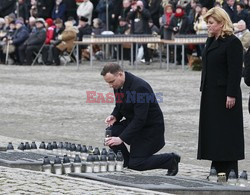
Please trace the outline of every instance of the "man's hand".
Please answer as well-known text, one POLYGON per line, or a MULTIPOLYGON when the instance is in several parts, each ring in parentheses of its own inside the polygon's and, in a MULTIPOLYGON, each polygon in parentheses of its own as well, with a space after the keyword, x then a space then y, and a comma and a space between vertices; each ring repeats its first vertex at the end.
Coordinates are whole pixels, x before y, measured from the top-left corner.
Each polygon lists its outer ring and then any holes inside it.
POLYGON ((111 126, 116 122, 116 117, 115 117, 112 115, 108 116, 105 120, 105 122, 109 128, 111 126))
POLYGON ((233 97, 231 97, 227 96, 226 104, 226 108, 230 109, 234 107, 235 103, 235 100, 237 100, 233 97))
POLYGON ((124 142, 118 137, 108 137, 110 138, 106 138, 105 145, 109 146, 113 146, 122 144, 124 142))

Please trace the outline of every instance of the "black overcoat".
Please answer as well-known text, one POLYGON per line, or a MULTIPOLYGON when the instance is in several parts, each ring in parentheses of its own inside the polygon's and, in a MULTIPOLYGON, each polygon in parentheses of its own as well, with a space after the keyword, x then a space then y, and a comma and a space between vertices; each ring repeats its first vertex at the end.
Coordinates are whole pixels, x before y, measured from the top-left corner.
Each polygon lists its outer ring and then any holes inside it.
POLYGON ((203 63, 201 82, 201 93, 200 118, 199 129, 198 152, 198 159, 204 159, 216 161, 232 161, 244 159, 244 145, 243 124, 242 99, 240 85, 242 72, 243 54, 243 49, 240 40, 233 35, 224 38, 220 37, 217 40, 212 37, 208 38, 202 59, 203 63), (231 109, 226 109, 226 100, 227 96, 234 97, 236 98, 236 105, 231 109))
MULTIPOLYGON (((137 77, 130 73, 125 72, 125 82, 123 86, 122 93, 124 96, 121 103, 116 100, 116 105, 112 113, 116 117, 117 121, 121 120, 124 116, 126 118, 128 125, 120 135, 119 137, 126 143, 130 145, 130 157, 147 157, 157 152, 165 145, 164 136, 164 122, 163 115, 155 96, 153 91, 150 85, 145 81, 137 77)), ((120 92, 119 90, 115 90, 115 93, 120 92)), ((161 99, 159 96, 157 99, 161 99)))

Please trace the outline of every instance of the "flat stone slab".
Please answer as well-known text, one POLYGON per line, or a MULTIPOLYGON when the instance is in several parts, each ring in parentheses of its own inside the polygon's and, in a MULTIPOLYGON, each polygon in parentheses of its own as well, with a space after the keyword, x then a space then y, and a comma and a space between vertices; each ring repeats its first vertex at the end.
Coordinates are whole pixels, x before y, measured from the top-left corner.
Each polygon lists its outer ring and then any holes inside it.
MULTIPOLYGON (((214 193, 229 195, 227 194, 250 194, 250 188, 248 187, 231 186, 226 184, 224 185, 217 183, 208 182, 207 180, 197 179, 192 178, 188 177, 181 177, 179 176, 171 177, 163 175, 149 175, 144 172, 134 172, 129 169, 125 169, 121 172, 92 173, 69 173, 68 176, 89 179, 93 180, 121 186, 135 187, 137 188, 162 192, 174 193, 197 194, 206 194, 211 192, 214 193)), ((0 151, 0 166, 5 166, 13 168, 20 168, 38 171, 42 171, 43 158, 47 155, 52 163, 56 155, 48 151, 45 151, 41 153, 37 151, 23 151, 15 150, 13 151, 0 151)), ((71 157, 71 163, 73 160, 71 157)))
POLYGON ((73 173, 69 174, 70 176, 90 179, 104 182, 112 184, 133 187, 150 190, 158 191, 162 192, 175 193, 180 194, 178 193, 193 194, 206 194, 211 192, 221 194, 250 194, 250 188, 244 187, 225 185, 209 182, 205 180, 201 180, 191 179, 187 177, 183 177, 177 176, 173 177, 167 176, 155 176, 132 174, 128 173, 124 172, 106 173, 73 173))

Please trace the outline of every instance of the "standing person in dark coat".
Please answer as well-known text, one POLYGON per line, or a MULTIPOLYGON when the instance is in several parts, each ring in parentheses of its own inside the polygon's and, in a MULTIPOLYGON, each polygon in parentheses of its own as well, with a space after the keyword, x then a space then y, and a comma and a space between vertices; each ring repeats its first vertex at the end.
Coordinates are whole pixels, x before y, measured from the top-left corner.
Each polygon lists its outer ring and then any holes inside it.
POLYGON ((161 4, 162 2, 162 0, 149 0, 148 7, 149 5, 149 11, 154 24, 155 25, 159 28, 160 28, 159 19, 163 12, 163 8, 161 4))
POLYGON ((66 8, 65 11, 65 15, 66 21, 69 17, 73 17, 76 21, 77 20, 77 16, 76 12, 77 10, 77 6, 76 1, 68 0, 63 0, 64 3, 66 8))
POLYGON ((200 115, 199 132, 198 155, 198 159, 212 160, 211 167, 215 168, 217 172, 225 172, 228 178, 230 170, 233 169, 238 177, 238 160, 244 159, 244 140, 243 125, 242 98, 240 85, 242 73, 243 48, 239 39, 233 35, 233 26, 227 13, 222 8, 216 7, 208 11, 204 18, 208 25, 209 38, 207 40, 205 49, 203 53, 202 60, 203 61, 201 83, 201 96, 200 115))
POLYGON ((207 7, 205 8, 210 9, 214 7, 215 0, 198 0, 199 2, 202 6, 203 7, 207 7))
POLYGON ((123 0, 122 7, 122 9, 120 13, 120 17, 123 18, 127 19, 129 11, 130 11, 131 7, 131 1, 129 0, 123 0))
MULTIPOLYGON (((151 34, 151 33, 148 22, 150 18, 150 14, 149 10, 145 8, 143 3, 142 1, 138 1, 131 6, 132 8, 128 15, 128 18, 131 22, 131 34, 151 34)), ((146 65, 150 65, 150 58, 148 52, 147 44, 142 44, 144 53, 145 63, 146 65)), ((135 57, 135 44, 134 46, 134 59, 135 57)))
POLYGON ((1 0, 0 7, 0 17, 4 17, 10 14, 15 12, 16 6, 16 0, 1 0))
MULTIPOLYGON (((244 77, 244 81, 246 85, 250 87, 250 64, 249 63, 247 64, 245 62, 244 77)), ((249 95, 248 106, 248 110, 250 114, 250 97, 249 95)), ((250 61, 250 59, 248 59, 248 62, 250 61)))
POLYGON ((43 19, 51 18, 52 11, 55 4, 55 0, 37 0, 37 17, 40 18, 45 18, 43 19))
POLYGON ((174 153, 168 154, 169 153, 154 155, 165 145, 164 132, 165 128, 163 115, 153 91, 150 85, 145 81, 128 72, 124 72, 118 64, 112 63, 104 66, 104 67, 101 73, 104 79, 114 91, 116 98, 116 105, 111 115, 107 117, 105 121, 111 130, 112 136, 105 141, 105 145, 110 146, 116 154, 120 149, 124 157, 124 166, 133 169, 141 171, 160 168, 164 169, 168 169, 167 175, 172 176, 176 175, 178 172, 178 164, 180 161, 180 156, 174 153), (130 145, 130 153, 128 150, 124 143, 130 145), (125 116, 125 120, 121 119, 125 116))
POLYGON ((226 0, 226 2, 223 7, 223 8, 228 14, 232 22, 234 23, 238 22, 237 10, 235 0, 226 0))
POLYGON ((19 9, 16 11, 18 12, 17 15, 18 17, 22 17, 24 20, 25 24, 27 24, 29 19, 29 13, 28 6, 25 1, 26 0, 18 0, 19 5, 19 9))

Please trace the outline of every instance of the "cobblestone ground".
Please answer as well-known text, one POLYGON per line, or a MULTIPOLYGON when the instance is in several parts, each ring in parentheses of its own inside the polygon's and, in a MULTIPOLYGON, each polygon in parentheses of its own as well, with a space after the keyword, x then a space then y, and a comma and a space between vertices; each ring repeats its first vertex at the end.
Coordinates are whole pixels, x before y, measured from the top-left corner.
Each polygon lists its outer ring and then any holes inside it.
MULTIPOLYGON (((105 94, 112 91, 105 83, 100 75, 100 70, 104 63, 95 63, 91 69, 88 65, 82 65, 78 71, 75 66, 50 67, 42 66, 27 67, 29 66, 8 66, 0 65, 0 146, 4 146, 10 141, 18 145, 21 141, 64 141, 102 147, 105 127, 104 120, 108 114, 113 110, 113 103, 86 103, 87 98, 86 91, 94 91, 105 94)), ((200 91, 199 93, 200 73, 187 70, 183 71, 179 68, 174 67, 168 72, 164 69, 159 69, 159 65, 155 63, 146 67, 139 64, 138 71, 129 66, 125 66, 126 69, 148 81, 152 86, 155 92, 163 93, 163 101, 160 105, 164 114, 166 129, 166 145, 161 152, 178 152, 182 157, 179 175, 188 176, 204 179, 208 173, 209 167, 209 162, 196 160, 198 130, 200 91)), ((48 176, 43 173, 32 172, 23 170, 0 167, 0 192, 2 189, 6 193, 32 193, 41 188, 40 193, 49 194, 55 192, 62 193, 80 188, 97 190, 96 193, 111 192, 117 194, 126 192, 130 192, 126 189, 91 181, 72 179, 77 182, 75 185, 69 180, 62 179, 62 177, 48 176), (30 185, 23 181, 31 181, 30 185), (39 182, 47 184, 43 187, 39 182), (90 188, 91 184, 96 187, 90 188)), ((250 90, 242 83, 244 118, 246 159, 239 162, 239 170, 246 169, 249 173, 250 161, 249 153, 250 135, 250 124, 249 115, 247 111, 247 105, 248 95, 250 90)), ((158 170, 153 172, 144 172, 141 174, 165 174, 164 170, 158 170)), ((95 192, 89 191, 90 194, 95 192)), ((136 191, 131 190, 132 193, 136 191)))

